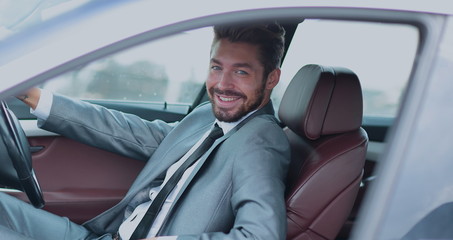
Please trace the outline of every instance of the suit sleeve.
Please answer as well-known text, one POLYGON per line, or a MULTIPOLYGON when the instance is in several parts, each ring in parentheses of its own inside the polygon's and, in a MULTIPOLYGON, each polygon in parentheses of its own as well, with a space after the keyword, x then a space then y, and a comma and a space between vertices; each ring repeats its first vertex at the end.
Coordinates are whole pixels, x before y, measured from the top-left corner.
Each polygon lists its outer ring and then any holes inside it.
POLYGON ((134 115, 124 113, 81 101, 71 99, 58 95, 54 95, 50 114, 47 120, 43 121, 38 121, 38 126, 46 130, 54 132, 83 143, 132 158, 147 161, 163 139, 173 128, 175 124, 168 124, 160 120, 152 121, 146 121, 134 115))
POLYGON ((198 235, 186 235, 178 236, 178 240, 190 240, 194 239, 205 240, 215 240, 270 239, 285 239, 287 226, 285 200, 284 201, 285 180, 290 159, 290 152, 288 140, 280 128, 274 124, 269 124, 265 126, 265 134, 251 134, 244 138, 243 144, 238 144, 238 149, 232 154, 235 159, 232 179, 233 183, 232 196, 230 202, 234 212, 235 218, 233 228, 228 232, 221 232, 205 233, 198 235))

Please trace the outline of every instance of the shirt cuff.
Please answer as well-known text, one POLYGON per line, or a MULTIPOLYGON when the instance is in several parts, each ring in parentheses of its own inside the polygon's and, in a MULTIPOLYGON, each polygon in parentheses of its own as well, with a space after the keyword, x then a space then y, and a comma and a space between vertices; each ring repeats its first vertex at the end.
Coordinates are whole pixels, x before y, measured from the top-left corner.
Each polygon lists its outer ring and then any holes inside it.
POLYGON ((49 117, 51 108, 53 101, 53 94, 47 90, 41 89, 40 99, 39 100, 37 106, 34 110, 32 108, 30 111, 31 114, 35 115, 38 119, 46 121, 45 120, 49 117))

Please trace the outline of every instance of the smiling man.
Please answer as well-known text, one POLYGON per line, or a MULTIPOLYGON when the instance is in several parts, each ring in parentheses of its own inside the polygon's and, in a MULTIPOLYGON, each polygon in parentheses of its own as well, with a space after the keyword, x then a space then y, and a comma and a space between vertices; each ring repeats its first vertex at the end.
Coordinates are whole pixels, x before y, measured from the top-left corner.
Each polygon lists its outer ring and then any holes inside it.
POLYGON ((19 238, 56 239, 233 239, 286 239, 286 215, 284 197, 284 182, 290 157, 288 141, 274 116, 270 95, 279 80, 280 74, 279 66, 284 48, 284 29, 276 23, 245 26, 216 26, 211 52, 210 66, 206 86, 211 103, 202 104, 177 124, 168 124, 158 120, 149 122, 137 117, 35 89, 30 90, 26 95, 18 97, 33 109, 39 120, 40 127, 93 146, 148 162, 122 201, 114 207, 82 225, 75 224, 66 219, 43 211, 5 195, 0 195, 0 210, 5 213, 0 218, 0 231, 19 238))

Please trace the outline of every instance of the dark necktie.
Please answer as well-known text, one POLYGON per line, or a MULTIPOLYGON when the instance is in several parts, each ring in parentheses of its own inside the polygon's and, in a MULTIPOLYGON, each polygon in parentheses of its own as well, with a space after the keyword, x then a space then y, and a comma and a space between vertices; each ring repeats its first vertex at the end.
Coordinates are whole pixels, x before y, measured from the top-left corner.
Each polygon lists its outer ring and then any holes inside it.
POLYGON ((152 225, 163 204, 186 170, 188 168, 204 154, 212 145, 216 139, 223 136, 223 132, 221 128, 216 124, 213 129, 208 136, 200 145, 187 159, 175 172, 168 181, 159 192, 135 230, 134 231, 130 239, 133 240, 144 238, 146 237, 152 225))

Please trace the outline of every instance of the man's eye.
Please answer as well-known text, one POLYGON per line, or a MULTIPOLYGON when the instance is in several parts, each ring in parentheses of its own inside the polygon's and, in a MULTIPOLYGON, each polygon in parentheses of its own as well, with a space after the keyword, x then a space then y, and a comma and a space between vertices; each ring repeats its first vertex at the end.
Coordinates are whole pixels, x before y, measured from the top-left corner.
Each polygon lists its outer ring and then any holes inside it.
POLYGON ((242 70, 238 70, 235 72, 241 75, 248 75, 248 72, 242 70))
POLYGON ((218 66, 211 66, 211 69, 214 70, 220 70, 222 69, 218 66))

